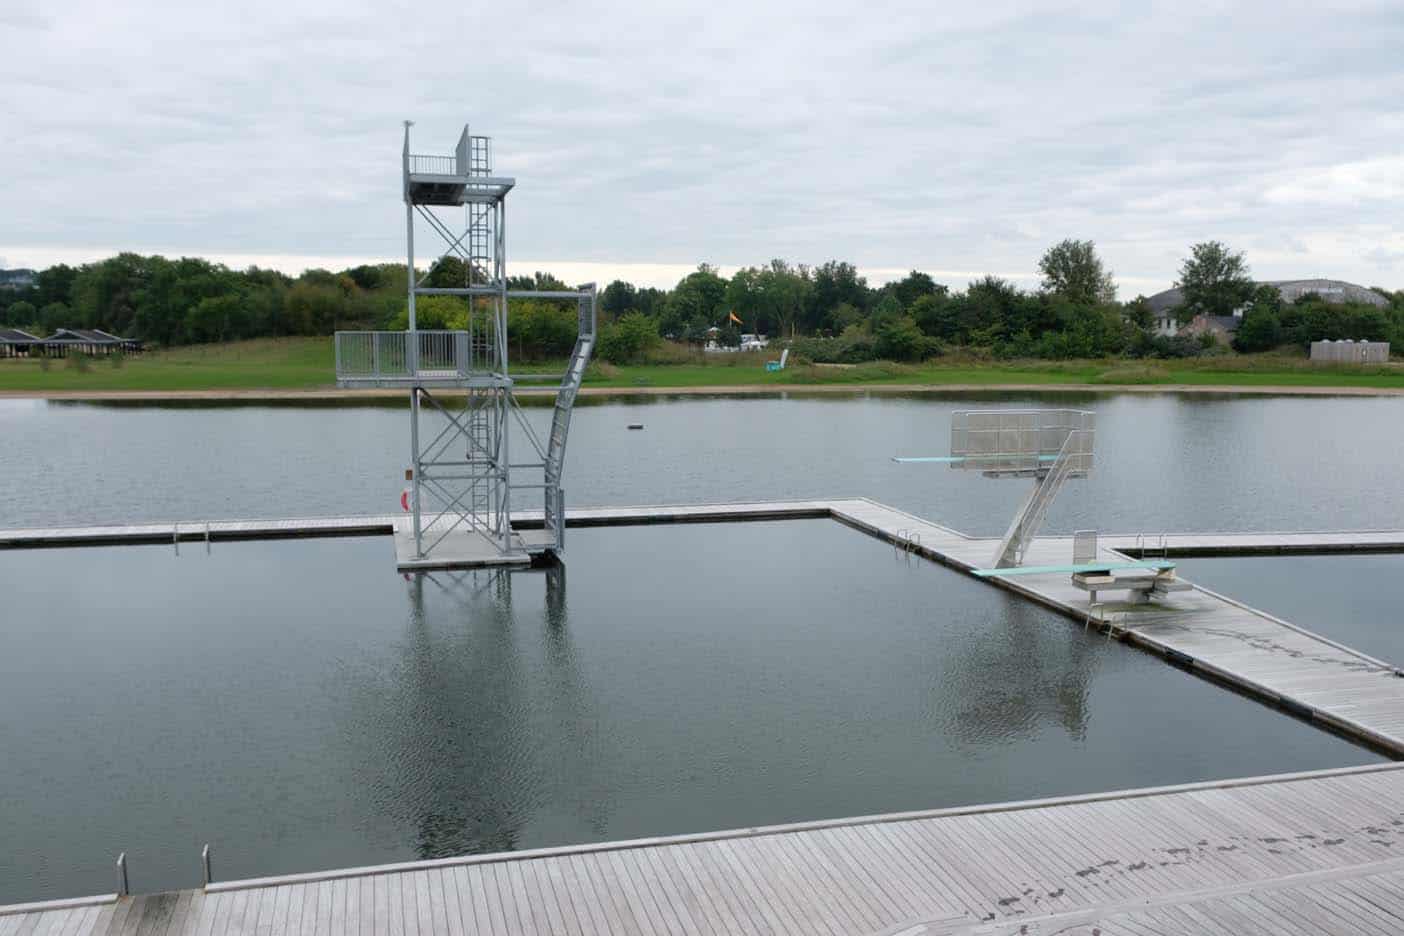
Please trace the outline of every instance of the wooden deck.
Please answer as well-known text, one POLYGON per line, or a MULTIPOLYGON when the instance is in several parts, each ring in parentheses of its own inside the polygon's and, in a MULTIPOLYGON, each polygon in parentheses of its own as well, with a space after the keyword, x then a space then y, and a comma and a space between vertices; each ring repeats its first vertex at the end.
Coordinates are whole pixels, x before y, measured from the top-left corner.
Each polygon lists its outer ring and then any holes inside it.
POLYGON ((1389 765, 669 838, 470 857, 211 885, 208 889, 51 907, 0 908, 0 936, 31 933, 225 936, 232 933, 551 934, 902 934, 1219 934, 1396 933, 1404 931, 1404 765, 1389 765))

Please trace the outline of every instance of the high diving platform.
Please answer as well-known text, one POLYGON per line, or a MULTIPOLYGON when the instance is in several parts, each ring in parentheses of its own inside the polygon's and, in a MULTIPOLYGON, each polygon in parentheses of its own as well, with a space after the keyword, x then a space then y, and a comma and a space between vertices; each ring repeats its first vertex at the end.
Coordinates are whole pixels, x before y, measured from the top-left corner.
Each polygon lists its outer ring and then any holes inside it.
POLYGON ((402 194, 406 210, 407 328, 401 331, 340 331, 334 336, 337 386, 404 388, 410 396, 409 457, 402 502, 406 515, 395 527, 397 566, 402 571, 526 564, 543 555, 564 551, 564 492, 561 485, 572 410, 597 338, 597 295, 593 283, 574 290, 509 290, 506 263, 506 197, 517 181, 494 173, 491 138, 472 134, 466 124, 451 154, 418 154, 410 151, 410 122, 406 122, 401 156, 402 194), (543 442, 516 402, 509 365, 508 308, 513 299, 555 302, 574 309, 578 335, 559 383, 549 431, 543 442), (448 302, 454 328, 419 330, 416 300, 439 296, 439 313, 448 302), (528 494, 541 498, 543 527, 530 533, 513 530, 510 514, 528 494), (423 272, 415 266, 416 229, 429 234, 435 257, 423 272))

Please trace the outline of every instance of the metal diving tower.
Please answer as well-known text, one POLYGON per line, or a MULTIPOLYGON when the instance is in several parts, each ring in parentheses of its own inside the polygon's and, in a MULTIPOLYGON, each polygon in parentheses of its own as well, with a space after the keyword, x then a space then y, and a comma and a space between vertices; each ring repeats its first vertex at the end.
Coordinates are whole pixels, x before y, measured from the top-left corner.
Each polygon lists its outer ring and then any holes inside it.
POLYGON ((406 120, 402 156, 403 198, 406 207, 407 329, 402 331, 342 331, 335 334, 337 385, 344 387, 393 387, 409 389, 411 458, 403 504, 408 514, 396 530, 397 566, 402 570, 452 568, 529 563, 535 555, 560 553, 564 546, 564 496, 561 485, 572 408, 595 344, 597 323, 596 290, 592 283, 575 290, 511 290, 506 273, 506 198, 516 180, 493 174, 491 138, 471 135, 466 124, 451 155, 420 155, 410 151, 410 122, 406 120), (508 357, 508 306, 512 299, 554 300, 575 303, 578 335, 559 385, 545 445, 516 401, 508 357), (419 329, 415 301, 430 296, 454 297, 449 328, 419 329), (525 493, 540 491, 541 522, 512 526, 512 512, 528 503, 525 493), (421 272, 415 268, 416 223, 430 231, 434 260, 421 272))

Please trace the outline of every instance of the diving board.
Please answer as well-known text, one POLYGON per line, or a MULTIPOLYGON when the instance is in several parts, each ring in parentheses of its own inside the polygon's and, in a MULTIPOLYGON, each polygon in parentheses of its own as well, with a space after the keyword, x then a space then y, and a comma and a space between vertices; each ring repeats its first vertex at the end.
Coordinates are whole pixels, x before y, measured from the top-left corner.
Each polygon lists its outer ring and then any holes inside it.
POLYGON ((1139 570, 1166 571, 1175 569, 1175 563, 1163 560, 1134 560, 1122 562, 1088 563, 1058 565, 1026 566, 1002 568, 973 569, 972 574, 978 577, 1006 577, 1043 574, 1073 574, 1122 570, 1139 570))

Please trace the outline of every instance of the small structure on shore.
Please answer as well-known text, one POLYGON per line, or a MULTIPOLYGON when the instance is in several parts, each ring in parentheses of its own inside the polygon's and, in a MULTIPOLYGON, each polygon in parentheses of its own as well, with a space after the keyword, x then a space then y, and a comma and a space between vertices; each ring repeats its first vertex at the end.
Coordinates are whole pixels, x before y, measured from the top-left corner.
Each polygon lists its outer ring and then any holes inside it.
POLYGON ((42 340, 42 353, 49 357, 66 357, 72 354, 100 355, 104 356, 121 353, 133 353, 142 350, 142 343, 135 339, 119 337, 98 329, 58 329, 54 334, 42 340))
POLYGON ((0 357, 27 357, 34 353, 35 346, 42 344, 42 340, 36 336, 22 330, 14 328, 0 328, 0 357))
POLYGON ((1390 353, 1390 342, 1353 341, 1349 339, 1313 341, 1310 347, 1310 360, 1314 362, 1363 364, 1388 362, 1390 353))

